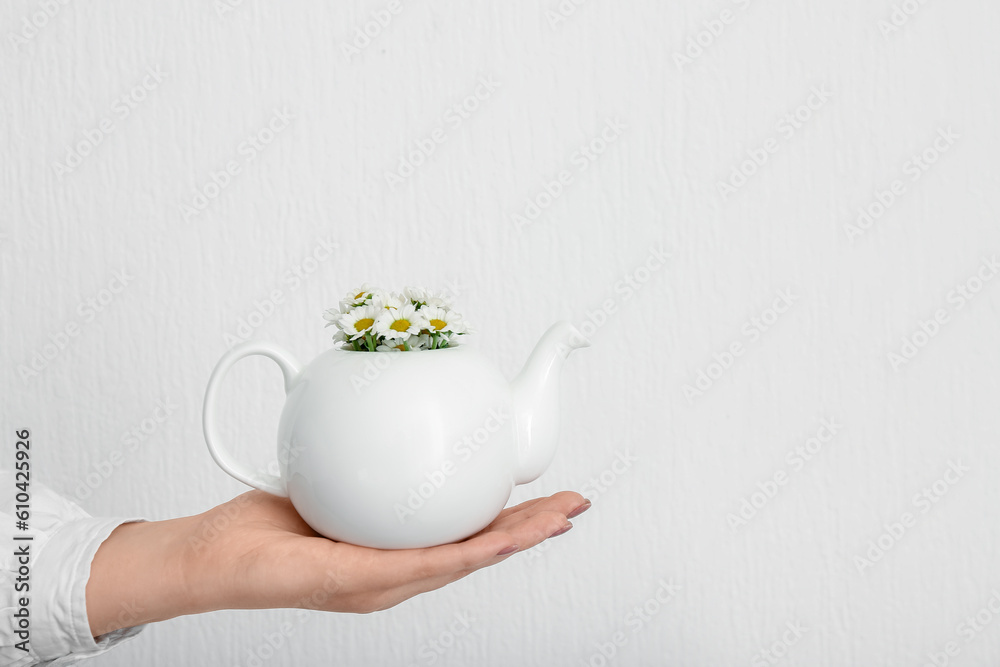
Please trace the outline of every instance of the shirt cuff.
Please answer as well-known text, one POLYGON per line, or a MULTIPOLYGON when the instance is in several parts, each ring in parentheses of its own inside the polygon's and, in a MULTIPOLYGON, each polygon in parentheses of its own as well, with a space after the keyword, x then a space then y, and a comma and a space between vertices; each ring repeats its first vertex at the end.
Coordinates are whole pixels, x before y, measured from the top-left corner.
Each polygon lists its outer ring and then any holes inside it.
MULTIPOLYGON (((33 611, 34 623, 30 645, 37 658, 52 665, 70 664, 79 659, 100 654, 138 634, 145 626, 128 627, 94 638, 91 634, 86 605, 86 586, 89 580, 92 561, 99 547, 118 526, 143 519, 101 518, 82 518, 69 521, 61 525, 49 537, 35 558, 32 571, 33 611)), ((129 618, 136 619, 135 611, 123 604, 120 620, 125 626, 129 626, 129 618)))

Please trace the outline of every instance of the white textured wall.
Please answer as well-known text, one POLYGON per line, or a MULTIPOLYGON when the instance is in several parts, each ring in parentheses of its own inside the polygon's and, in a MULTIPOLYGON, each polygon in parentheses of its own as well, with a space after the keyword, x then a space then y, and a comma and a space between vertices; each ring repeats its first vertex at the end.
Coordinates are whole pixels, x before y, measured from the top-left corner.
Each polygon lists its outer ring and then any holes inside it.
MULTIPOLYGON (((7 0, 0 13, 0 223, 3 430, 32 428, 37 476, 98 514, 166 517, 199 511, 244 490, 212 464, 201 437, 200 404, 208 374, 242 320, 277 289, 283 302, 252 335, 282 343, 307 360, 330 345, 318 314, 354 282, 443 286, 453 280, 482 345, 511 376, 547 323, 562 317, 582 324, 609 299, 616 309, 567 369, 561 449, 549 472, 514 499, 570 488, 589 491, 595 508, 546 548, 376 616, 312 615, 264 665, 444 665, 602 665, 597 645, 617 640, 619 665, 764 665, 762 650, 778 641, 784 665, 922 665, 953 641, 951 664, 995 666, 1000 658, 1000 622, 986 606, 1000 588, 1000 447, 1000 279, 988 280, 970 301, 953 293, 1000 251, 997 115, 1000 5, 982 0, 926 2, 896 31, 879 30, 894 12, 892 0, 835 2, 586 2, 553 27, 547 2, 407 2, 365 50, 349 59, 341 47, 384 2, 245 1, 222 13, 210 0, 51 2, 47 20, 39 0, 7 0), (162 400, 172 411, 94 490, 81 486, 153 412, 162 400), (441 126, 435 153, 394 189, 383 174, 441 126), (512 217, 562 172, 566 187, 537 220, 519 228, 512 217), (894 369, 889 357, 940 309, 946 320, 912 359, 894 369), (745 525, 733 528, 726 517, 776 474, 785 482, 745 525), (897 179, 895 202, 860 237, 844 227, 897 179), (906 512, 913 518, 880 560, 860 573, 857 558, 906 512), (36 377, 17 371, 71 323, 77 332, 36 377), (240 172, 197 215, 183 209, 230 161, 240 172), (802 466, 788 452, 806 443, 827 419, 840 425, 835 436, 802 466), (762 148, 768 161, 727 197, 717 184, 762 148), (101 123, 111 132, 68 174, 56 166, 101 123), (475 91, 481 76, 499 83, 468 117, 454 122, 447 110, 475 91), (622 282, 661 247, 672 258, 630 295, 622 282), (675 57, 726 9, 728 25, 686 64, 675 57), (950 461, 970 468, 933 504, 914 497, 945 476, 950 461), (276 109, 294 116, 260 152, 240 145, 271 123, 276 109), (611 120, 623 126, 595 162, 576 155, 611 120), (100 313, 79 305, 98 295, 121 269, 132 278, 100 313), (950 128, 957 137, 925 172, 910 162, 950 128), (793 303, 763 334, 753 324, 785 290, 793 303), (299 278, 293 273, 325 240, 339 249, 299 278), (702 369, 718 377, 701 396, 684 396, 702 369), (742 352, 726 370, 709 365, 735 342, 742 352), (653 601, 662 580, 682 587, 665 605, 653 601), (781 120, 812 99, 798 127, 781 120), (457 615, 469 614, 468 630, 448 635, 457 615), (146 80, 134 109, 120 100, 146 80), (442 654, 429 648, 433 638, 455 644, 442 654), (799 639, 785 633, 787 622, 807 628, 799 639), (609 473, 620 452, 636 460, 609 473), (603 473, 609 487, 584 486, 603 473), (979 631, 965 623, 983 609, 979 631)), ((247 664, 293 612, 223 612, 164 623, 94 665, 247 664)), ((269 459, 281 398, 277 371, 259 359, 242 364, 229 384, 228 433, 259 464, 269 459)))

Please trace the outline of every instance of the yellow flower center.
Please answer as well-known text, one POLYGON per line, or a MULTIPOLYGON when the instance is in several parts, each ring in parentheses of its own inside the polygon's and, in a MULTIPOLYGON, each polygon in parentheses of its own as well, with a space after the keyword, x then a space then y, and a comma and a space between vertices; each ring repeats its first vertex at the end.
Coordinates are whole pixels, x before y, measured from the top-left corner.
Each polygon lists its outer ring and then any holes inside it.
POLYGON ((375 321, 371 318, 364 318, 359 320, 354 324, 356 332, 360 332, 372 326, 375 321))
POLYGON ((404 344, 400 344, 400 345, 395 346, 396 349, 402 351, 406 351, 405 345, 404 344))
POLYGON ((404 319, 400 319, 393 322, 390 326, 391 329, 398 332, 404 332, 408 330, 411 325, 409 320, 404 319))
POLYGON ((448 322, 438 319, 432 319, 428 321, 436 330, 440 330, 446 326, 448 322))
POLYGON ((363 292, 359 292, 355 297, 354 296, 355 300, 360 300, 365 294, 365 292, 361 291, 363 292))

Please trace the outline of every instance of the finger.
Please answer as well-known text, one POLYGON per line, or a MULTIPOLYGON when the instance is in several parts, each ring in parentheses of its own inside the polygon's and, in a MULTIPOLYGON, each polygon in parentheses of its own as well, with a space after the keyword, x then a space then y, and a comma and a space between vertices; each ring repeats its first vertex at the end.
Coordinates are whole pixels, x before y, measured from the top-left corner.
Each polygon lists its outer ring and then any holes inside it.
POLYGON ((531 517, 543 512, 560 512, 566 516, 585 503, 585 498, 577 493, 569 491, 563 491, 546 498, 542 498, 519 505, 510 513, 502 513, 486 530, 494 528, 503 528, 521 520, 526 517, 531 517))
POLYGON ((565 514, 561 511, 541 511, 529 517, 523 517, 519 520, 503 527, 501 530, 511 536, 519 546, 519 551, 527 550, 547 539, 555 533, 572 525, 566 518, 565 514))
POLYGON ((517 545, 520 549, 530 548, 567 524, 565 516, 583 503, 585 499, 575 492, 564 491, 549 497, 527 501, 509 509, 514 511, 503 516, 478 534, 462 542, 424 549, 387 552, 389 559, 402 581, 446 577, 461 571, 470 572, 488 564, 506 549, 517 545), (538 521, 525 525, 525 521, 540 516, 538 521), (520 525, 517 532, 512 532, 509 528, 520 525))
MULTIPOLYGON (((512 537, 499 533, 489 533, 460 544, 467 549, 470 543, 482 543, 475 546, 482 549, 479 554, 461 561, 453 560, 450 568, 434 568, 437 574, 424 578, 403 582, 383 594, 380 609, 392 607, 409 598, 438 589, 465 577, 474 572, 485 567, 502 561, 517 551, 517 545, 513 544, 497 551, 497 544, 514 541, 512 537), (497 536, 501 536, 504 542, 497 542, 497 536), (490 554, 484 559, 480 558, 483 553, 490 554)), ((447 547, 436 547, 432 550, 441 550, 447 547)), ((423 573, 431 572, 425 569, 423 573)))
POLYGON ((541 498, 536 498, 525 501, 515 506, 506 508, 499 514, 497 518, 502 518, 511 514, 527 510, 547 499, 546 497, 539 497, 541 498))
POLYGON ((520 510, 518 513, 527 516, 532 516, 543 511, 551 511, 562 512, 564 515, 569 513, 584 503, 586 499, 578 493, 571 491, 562 491, 548 497, 542 498, 537 502, 520 510))
POLYGON ((511 536, 500 532, 492 532, 458 543, 421 549, 391 550, 379 550, 340 544, 342 555, 331 557, 330 563, 340 565, 335 559, 348 554, 352 561, 347 571, 364 572, 365 585, 376 590, 390 590, 410 586, 423 586, 422 582, 427 582, 459 572, 471 572, 480 564, 495 558, 499 552, 514 545, 511 536))
POLYGON ((461 544, 465 545, 475 542, 484 542, 488 539, 500 537, 501 539, 492 543, 491 550, 483 549, 483 553, 487 553, 500 544, 507 544, 512 546, 503 549, 484 559, 471 559, 461 568, 451 572, 445 571, 438 573, 443 577, 450 577, 452 581, 484 567, 495 564, 513 554, 533 547, 558 532, 573 527, 562 512, 552 511, 543 511, 530 516, 522 515, 520 519, 503 528, 491 528, 461 544), (517 551, 510 551, 515 545, 517 551))
POLYGON ((573 509, 580 506, 585 500, 580 494, 568 491, 563 491, 548 497, 537 498, 525 501, 515 506, 504 509, 497 518, 499 520, 520 512, 529 512, 543 503, 550 502, 555 498, 560 504, 564 499, 568 502, 570 498, 574 501, 573 509))
POLYGON ((352 572, 364 572, 364 586, 370 590, 384 590, 388 599, 396 599, 389 606, 419 593, 433 590, 465 576, 481 568, 498 562, 514 552, 503 553, 516 546, 518 551, 531 548, 569 524, 565 516, 582 504, 585 499, 573 492, 562 492, 549 497, 527 501, 516 506, 480 533, 462 542, 430 548, 386 551, 333 543, 329 563, 339 565, 338 570, 352 572))
POLYGON ((511 509, 516 510, 497 520, 478 534, 462 542, 424 549, 383 552, 382 564, 389 569, 388 577, 391 587, 406 585, 410 582, 451 577, 458 573, 462 576, 497 561, 505 550, 515 546, 520 550, 531 548, 569 524, 565 516, 584 503, 585 499, 577 493, 565 491, 549 497, 525 502, 511 509))
MULTIPOLYGON (((509 529, 492 531, 488 534, 483 534, 463 544, 476 540, 482 540, 490 535, 503 534, 511 541, 519 545, 518 552, 534 547, 554 534, 571 526, 562 512, 550 511, 541 511, 530 517, 524 517, 509 529)), ((492 557, 480 562, 470 563, 465 567, 430 578, 403 584, 387 594, 388 606, 392 606, 413 596, 440 588, 467 576, 480 569, 497 564, 510 556, 513 552, 502 555, 498 552, 492 557)))
MULTIPOLYGON (((386 609, 414 596, 441 588, 485 567, 497 564, 517 552, 531 548, 555 534, 560 534, 573 527, 562 511, 536 511, 531 517, 523 513, 506 529, 492 528, 462 543, 423 550, 421 556, 433 558, 433 567, 424 568, 419 572, 427 577, 406 581, 381 593, 377 609, 386 609), (438 567, 446 561, 439 556, 447 552, 463 552, 465 557, 450 558, 450 566, 443 568, 438 567), (506 543, 516 545, 496 552, 497 546, 506 543), (483 561, 482 556, 490 553, 494 554, 483 561)), ((565 503, 560 506, 565 511, 565 503)), ((559 502, 551 504, 559 506, 559 502)))

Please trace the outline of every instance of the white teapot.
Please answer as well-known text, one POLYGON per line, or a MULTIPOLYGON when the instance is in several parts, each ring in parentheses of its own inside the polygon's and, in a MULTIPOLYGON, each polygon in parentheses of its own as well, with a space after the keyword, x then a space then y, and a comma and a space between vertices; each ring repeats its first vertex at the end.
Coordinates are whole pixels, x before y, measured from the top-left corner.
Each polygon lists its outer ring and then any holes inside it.
POLYGON ((262 491, 289 498, 300 515, 317 532, 333 540, 382 549, 419 548, 458 541, 478 532, 492 521, 506 505, 514 486, 535 480, 547 468, 556 451, 558 423, 558 378, 567 353, 590 344, 568 321, 554 324, 537 344, 519 375, 511 383, 476 349, 463 344, 436 350, 375 352, 330 349, 302 369, 289 353, 270 343, 252 341, 237 346, 222 357, 210 377, 204 403, 203 424, 206 443, 215 462, 231 476, 262 491), (234 460, 219 442, 214 415, 221 381, 234 363, 253 354, 273 359, 283 372, 287 397, 278 428, 278 476, 254 471, 234 460))

